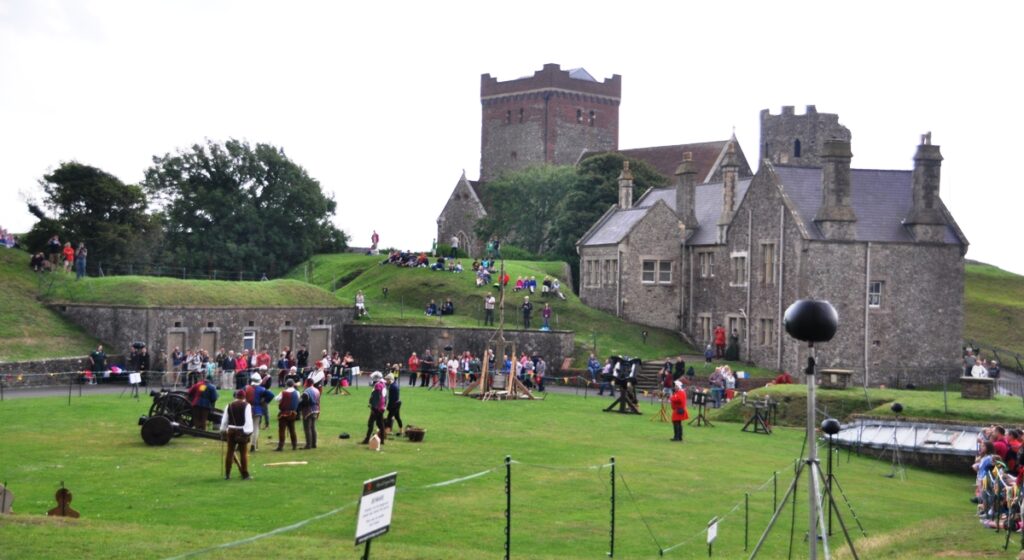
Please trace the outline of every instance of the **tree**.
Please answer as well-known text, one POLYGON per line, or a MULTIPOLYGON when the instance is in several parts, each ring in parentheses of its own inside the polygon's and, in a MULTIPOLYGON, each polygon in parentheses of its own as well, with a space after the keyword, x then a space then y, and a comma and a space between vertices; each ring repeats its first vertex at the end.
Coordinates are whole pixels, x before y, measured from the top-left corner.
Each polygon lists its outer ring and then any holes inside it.
POLYGON ((267 144, 256 144, 254 148, 244 141, 230 140, 222 145, 209 141, 204 145, 195 144, 189 150, 153 158, 154 165, 145 172, 144 186, 160 204, 163 214, 166 252, 176 265, 205 269, 242 270, 258 273, 279 274, 322 250, 342 250, 347 244, 347 236, 330 223, 336 207, 335 201, 323 193, 320 184, 301 167, 288 159, 283 150, 267 144))
POLYGON ((127 185, 113 175, 95 167, 75 162, 64 162, 55 170, 43 176, 39 183, 45 194, 44 205, 54 216, 48 216, 37 204, 29 203, 29 209, 39 220, 26 237, 26 243, 31 250, 40 250, 45 242, 54 234, 76 246, 83 241, 89 249, 90 262, 147 261, 152 253, 151 241, 157 228, 155 222, 147 212, 147 201, 144 191, 137 185, 127 185))
POLYGON ((578 179, 573 166, 540 165, 505 174, 485 185, 485 197, 489 200, 492 211, 477 224, 477 234, 484 239, 499 238, 503 244, 514 245, 526 251, 537 254, 548 252, 552 248, 551 227, 558 204, 578 179))

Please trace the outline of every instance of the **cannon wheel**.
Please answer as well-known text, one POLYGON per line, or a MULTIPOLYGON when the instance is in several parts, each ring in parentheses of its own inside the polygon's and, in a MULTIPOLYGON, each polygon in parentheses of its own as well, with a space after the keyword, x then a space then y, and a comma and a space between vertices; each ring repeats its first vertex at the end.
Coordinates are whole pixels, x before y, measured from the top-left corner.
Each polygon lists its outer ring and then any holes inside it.
POLYGON ((156 399, 150 409, 150 416, 164 416, 184 426, 192 426, 193 422, 192 408, 190 403, 185 395, 178 393, 169 393, 156 399))
POLYGON ((171 420, 164 416, 150 416, 143 424, 141 430, 141 436, 147 445, 156 446, 162 446, 167 444, 174 435, 174 431, 171 420))

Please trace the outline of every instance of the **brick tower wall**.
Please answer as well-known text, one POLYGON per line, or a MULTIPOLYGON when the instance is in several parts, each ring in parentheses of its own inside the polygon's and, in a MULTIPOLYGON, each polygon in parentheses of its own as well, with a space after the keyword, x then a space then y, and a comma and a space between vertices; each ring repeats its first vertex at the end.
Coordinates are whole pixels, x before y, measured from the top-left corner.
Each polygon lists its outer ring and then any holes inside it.
POLYGON ((481 180, 490 180, 504 172, 544 163, 574 164, 584 150, 613 150, 618 148, 618 108, 621 91, 621 77, 617 75, 602 82, 574 79, 556 64, 548 64, 531 77, 502 82, 485 73, 481 79, 482 127, 481 158, 481 180))

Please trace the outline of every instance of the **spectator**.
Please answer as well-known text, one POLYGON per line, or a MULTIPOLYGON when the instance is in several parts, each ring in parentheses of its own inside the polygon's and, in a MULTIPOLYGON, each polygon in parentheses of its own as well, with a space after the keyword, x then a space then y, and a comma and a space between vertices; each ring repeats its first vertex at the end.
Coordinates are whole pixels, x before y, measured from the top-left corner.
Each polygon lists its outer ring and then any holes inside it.
POLYGON ((58 268, 60 255, 62 254, 62 246, 58 235, 54 234, 48 241, 46 247, 47 257, 53 269, 58 268))
POLYGON ((75 252, 70 242, 65 242, 62 252, 63 254, 63 267, 65 273, 70 273, 72 265, 75 259, 75 252))
POLYGON ((552 310, 549 303, 545 302, 544 307, 542 310, 542 317, 543 321, 542 330, 550 330, 550 319, 552 315, 552 310))
POLYGON ((538 389, 541 393, 545 391, 544 383, 547 365, 542 356, 536 357, 535 370, 535 377, 538 389))
POLYGON ((600 372, 601 368, 600 362, 599 362, 594 354, 590 353, 587 365, 587 369, 590 377, 590 381, 596 384, 598 381, 598 373, 600 372))
POLYGON ((415 386, 416 384, 418 374, 420 365, 420 361, 417 356, 416 352, 412 352, 412 353, 407 362, 407 365, 410 376, 409 379, 409 386, 415 386))
POLYGON ((492 293, 488 293, 484 299, 484 325, 494 325, 494 309, 496 301, 492 293))
POLYGON ((86 264, 88 252, 84 242, 80 242, 76 254, 76 258, 75 262, 76 266, 76 281, 86 276, 86 264))
POLYGON ((439 312, 438 307, 435 301, 431 299, 425 310, 425 315, 430 316, 438 316, 439 312))
POLYGON ((529 300, 529 296, 525 296, 523 304, 522 303, 521 307, 523 322, 524 329, 529 330, 530 326, 530 322, 533 306, 529 300))
POLYGON ((32 257, 30 261, 30 268, 35 272, 43 272, 49 270, 49 263, 42 252, 36 252, 32 257))
POLYGON ((566 299, 565 295, 561 292, 560 287, 560 283, 557 278, 553 278, 551 285, 551 290, 553 294, 558 297, 562 300, 566 299))
POLYGON ((442 315, 454 315, 455 311, 453 302, 449 296, 442 305, 440 313, 442 315))
POLYGON ((724 328, 721 324, 717 324, 713 332, 713 338, 715 349, 715 358, 720 359, 724 357, 726 346, 726 332, 724 328))

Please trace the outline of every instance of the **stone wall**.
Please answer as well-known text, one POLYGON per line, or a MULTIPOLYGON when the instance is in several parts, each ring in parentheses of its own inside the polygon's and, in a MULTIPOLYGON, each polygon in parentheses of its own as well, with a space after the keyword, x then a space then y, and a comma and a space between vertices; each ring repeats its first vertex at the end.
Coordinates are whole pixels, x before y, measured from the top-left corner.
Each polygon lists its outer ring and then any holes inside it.
POLYGON ((166 359, 175 344, 183 349, 201 347, 212 353, 222 347, 237 351, 248 345, 258 349, 265 347, 275 356, 285 344, 296 350, 301 344, 308 344, 312 358, 323 344, 329 349, 342 347, 342 327, 354 320, 354 308, 289 308, 147 307, 63 304, 53 306, 57 311, 103 342, 109 352, 127 351, 132 343, 138 341, 146 343, 151 357, 151 369, 164 370, 166 359))
POLYGON ((596 247, 592 246, 581 248, 580 253, 581 268, 579 297, 585 305, 613 314, 617 313, 618 245, 613 245, 596 247), (591 271, 592 266, 597 270, 591 271))
MULTIPOLYGON (((89 369, 89 361, 87 357, 77 358, 57 358, 32 361, 0 363, 0 381, 5 389, 61 385, 66 385, 71 381, 77 381, 83 372, 89 369)), ((108 356, 108 364, 125 364, 124 355, 108 356)))
POLYGON ((767 159, 773 163, 816 167, 821 165, 820 153, 826 140, 835 139, 850 141, 851 137, 850 131, 838 122, 838 114, 818 113, 812 104, 806 107, 805 115, 796 115, 793 106, 784 106, 780 115, 772 115, 768 109, 762 110, 760 114, 760 161, 767 159), (795 141, 800 141, 800 155, 796 156, 794 152, 795 141))
POLYGON ((679 330, 682 288, 680 280, 680 241, 677 216, 664 202, 658 202, 648 210, 644 218, 634 226, 624 243, 620 277, 622 306, 621 315, 625 320, 651 326, 675 330, 679 330), (654 282, 643 281, 643 261, 666 262, 671 263, 671 281, 667 283, 660 282, 656 263, 654 282))
MULTIPOLYGON (((463 175, 438 218, 437 242, 441 244, 450 244, 451 236, 458 236, 460 240, 460 249, 467 252, 470 257, 482 257, 484 250, 485 242, 477 238, 475 227, 478 221, 486 215, 486 211, 477 197, 465 176, 463 175)), ((463 263, 467 268, 470 263, 463 263)))
MULTIPOLYGON (((343 336, 346 348, 364 369, 384 369, 388 363, 400 362, 404 365, 413 350, 422 356, 425 349, 430 348, 436 357, 447 346, 451 346, 455 352, 471 351, 475 356, 482 354, 488 342, 495 333, 494 329, 448 328, 408 326, 381 326, 362 324, 348 324, 343 327, 343 336)), ((543 355, 548 363, 548 371, 553 374, 560 366, 563 358, 572 356, 574 348, 574 334, 570 331, 537 331, 505 330, 506 341, 517 343, 517 351, 543 355)))

